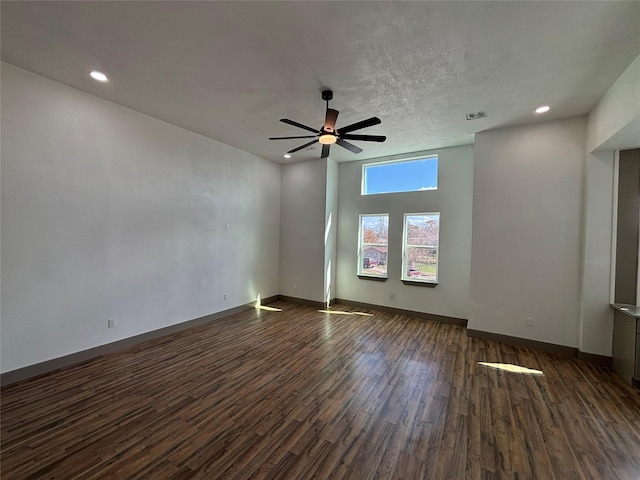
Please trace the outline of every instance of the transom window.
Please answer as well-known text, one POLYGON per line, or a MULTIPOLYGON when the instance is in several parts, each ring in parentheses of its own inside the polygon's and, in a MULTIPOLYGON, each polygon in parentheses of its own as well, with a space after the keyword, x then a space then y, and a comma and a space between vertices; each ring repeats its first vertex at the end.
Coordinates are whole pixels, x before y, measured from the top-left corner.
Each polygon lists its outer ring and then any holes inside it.
POLYGON ((413 213, 404 215, 403 244, 403 269, 402 280, 429 283, 438 283, 438 261, 439 239, 440 213, 413 213))
POLYGON ((359 236, 358 271, 358 275, 387 278, 388 231, 389 221, 389 214, 367 214, 365 215, 360 215, 359 236))
POLYGON ((433 155, 427 157, 363 165, 361 194, 363 195, 436 190, 438 186, 438 155, 433 155))

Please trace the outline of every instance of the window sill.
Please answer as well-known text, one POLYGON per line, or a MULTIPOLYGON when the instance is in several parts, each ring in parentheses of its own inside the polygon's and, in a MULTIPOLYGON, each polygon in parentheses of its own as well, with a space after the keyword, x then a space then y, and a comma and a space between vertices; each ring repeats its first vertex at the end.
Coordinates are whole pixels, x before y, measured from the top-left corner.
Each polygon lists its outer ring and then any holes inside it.
POLYGON ((374 276, 362 275, 359 274, 357 275, 359 279, 367 280, 371 280, 376 281, 383 282, 387 280, 387 277, 378 277, 374 276))
POLYGON ((406 285, 417 286, 425 287, 430 288, 435 288, 438 284, 438 283, 419 281, 410 280, 406 280, 402 279, 402 283, 406 285))

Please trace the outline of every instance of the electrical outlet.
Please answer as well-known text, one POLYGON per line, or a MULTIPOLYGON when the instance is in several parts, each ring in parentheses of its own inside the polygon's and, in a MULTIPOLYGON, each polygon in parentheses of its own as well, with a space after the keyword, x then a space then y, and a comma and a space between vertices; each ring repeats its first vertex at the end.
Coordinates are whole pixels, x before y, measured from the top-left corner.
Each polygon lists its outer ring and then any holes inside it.
POLYGON ((225 224, 225 230, 228 231, 230 230, 230 224, 225 224))
POLYGON ((526 326, 532 326, 532 318, 530 317, 526 317, 525 322, 526 320, 526 326))
POLYGON ((389 298, 392 299, 394 299, 395 295, 395 293, 391 292, 389 294, 389 298))
POLYGON ((109 318, 108 321, 108 328, 115 328, 116 324, 115 318, 109 318))
POLYGON ((224 300, 228 300, 228 294, 226 293, 225 292, 223 296, 224 300))

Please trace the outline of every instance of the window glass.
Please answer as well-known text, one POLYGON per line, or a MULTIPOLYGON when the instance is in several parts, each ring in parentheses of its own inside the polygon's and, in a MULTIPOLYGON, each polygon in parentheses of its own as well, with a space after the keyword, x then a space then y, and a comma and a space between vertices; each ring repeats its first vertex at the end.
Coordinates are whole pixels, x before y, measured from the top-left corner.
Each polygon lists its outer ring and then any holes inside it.
POLYGON ((403 280, 431 283, 437 283, 438 275, 438 262, 440 213, 417 213, 415 214, 405 214, 404 220, 403 243, 403 280))
POLYGON ((363 165, 362 180, 362 195, 437 190, 438 164, 438 155, 415 159, 363 165))
POLYGON ((387 278, 388 231, 389 219, 389 214, 368 214, 366 215, 360 215, 359 238, 358 271, 359 275, 373 276, 387 278))

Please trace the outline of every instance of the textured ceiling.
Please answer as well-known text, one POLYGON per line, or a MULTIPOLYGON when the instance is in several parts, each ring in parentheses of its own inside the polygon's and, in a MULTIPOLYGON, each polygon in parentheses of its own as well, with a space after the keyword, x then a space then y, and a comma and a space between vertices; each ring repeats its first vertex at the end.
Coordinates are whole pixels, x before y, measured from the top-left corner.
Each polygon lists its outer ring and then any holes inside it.
POLYGON ((383 123, 356 133, 387 135, 386 143, 352 142, 365 149, 359 156, 333 145, 330 156, 339 162, 414 152, 433 148, 472 143, 475 131, 539 121, 532 109, 547 102, 553 109, 544 119, 587 113, 640 52, 640 2, 268 2, 1 2, 1 34, 2 60, 252 153, 282 163, 320 157, 320 148, 300 151, 287 161, 282 153, 306 142, 297 140, 269 141, 270 136, 304 135, 308 132, 277 121, 284 117, 318 128, 323 124, 325 106, 319 91, 329 86, 335 93, 330 106, 340 111, 337 128, 376 115, 383 123), (86 76, 91 69, 104 70, 111 82, 100 84, 86 76), (465 113, 487 110, 488 118, 466 122, 465 113))

